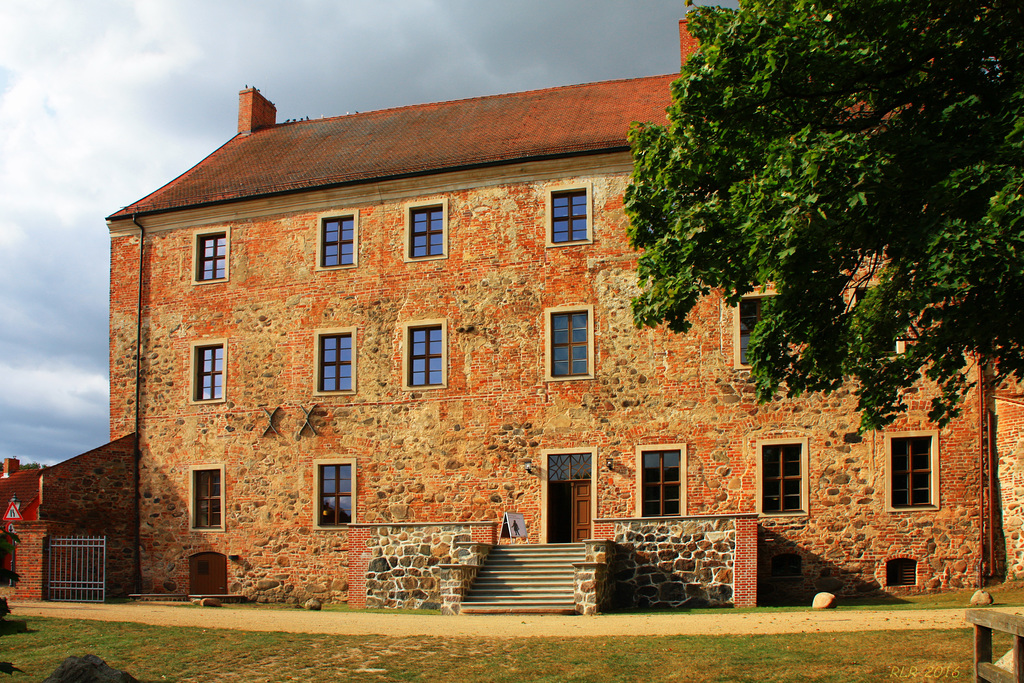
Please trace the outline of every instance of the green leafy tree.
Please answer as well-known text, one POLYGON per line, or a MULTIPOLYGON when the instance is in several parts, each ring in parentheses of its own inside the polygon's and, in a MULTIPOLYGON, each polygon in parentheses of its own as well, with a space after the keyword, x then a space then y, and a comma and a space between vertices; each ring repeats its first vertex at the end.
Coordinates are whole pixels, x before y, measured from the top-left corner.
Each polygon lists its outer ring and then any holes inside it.
POLYGON ((980 361, 1000 376, 1024 377, 1024 221, 1024 4, 1014 0, 986 0, 958 4, 933 0, 744 0, 739 10, 703 7, 690 12, 689 28, 701 44, 675 83, 668 127, 640 126, 632 132, 635 172, 626 196, 632 246, 639 250, 640 295, 632 302, 636 324, 687 331, 690 311, 701 297, 718 290, 731 305, 769 283, 778 295, 766 299, 747 354, 759 398, 834 390, 848 378, 857 379, 863 429, 885 426, 905 410, 906 389, 924 375, 941 388, 929 416, 942 424, 954 416, 980 361), (894 352, 902 339, 907 351, 894 352))

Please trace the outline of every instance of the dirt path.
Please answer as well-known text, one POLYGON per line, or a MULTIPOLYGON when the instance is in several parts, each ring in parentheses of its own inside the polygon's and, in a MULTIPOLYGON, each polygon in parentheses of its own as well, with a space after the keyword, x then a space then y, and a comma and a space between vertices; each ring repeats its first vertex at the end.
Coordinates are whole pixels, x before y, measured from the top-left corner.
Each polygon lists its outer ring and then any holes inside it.
MULTIPOLYGON (((591 616, 517 615, 472 615, 450 616, 354 612, 308 611, 297 609, 215 608, 145 603, 106 605, 57 603, 12 603, 12 618, 28 616, 132 622, 156 625, 280 632, 396 636, 491 637, 511 638, 534 637, 665 635, 710 635, 962 628, 966 626, 963 609, 872 611, 817 611, 758 614, 753 613, 650 614, 638 615, 618 614, 591 616)), ((993 608, 1010 614, 1024 614, 1024 608, 993 608)))

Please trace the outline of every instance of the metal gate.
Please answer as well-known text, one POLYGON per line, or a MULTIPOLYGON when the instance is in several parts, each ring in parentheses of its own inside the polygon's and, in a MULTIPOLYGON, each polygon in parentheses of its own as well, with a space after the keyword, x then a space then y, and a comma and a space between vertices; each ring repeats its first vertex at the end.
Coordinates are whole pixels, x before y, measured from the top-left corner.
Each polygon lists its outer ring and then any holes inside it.
POLYGON ((105 537, 92 538, 84 537, 51 538, 49 545, 48 601, 103 602, 105 598, 105 571, 106 541, 105 537))

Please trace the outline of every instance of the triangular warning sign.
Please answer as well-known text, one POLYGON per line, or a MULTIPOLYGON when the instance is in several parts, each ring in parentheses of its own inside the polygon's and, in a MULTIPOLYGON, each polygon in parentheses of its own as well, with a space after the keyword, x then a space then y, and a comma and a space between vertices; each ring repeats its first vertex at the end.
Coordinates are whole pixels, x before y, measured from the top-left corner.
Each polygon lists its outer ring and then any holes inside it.
POLYGON ((20 512, 17 502, 11 501, 7 507, 3 520, 6 521, 17 521, 24 520, 20 512))

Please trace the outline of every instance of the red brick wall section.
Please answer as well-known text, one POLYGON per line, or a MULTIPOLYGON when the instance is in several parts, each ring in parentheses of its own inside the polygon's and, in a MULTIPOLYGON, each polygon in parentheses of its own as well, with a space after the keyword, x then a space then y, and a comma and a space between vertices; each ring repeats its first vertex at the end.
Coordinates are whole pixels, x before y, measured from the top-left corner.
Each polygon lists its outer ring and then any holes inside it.
POLYGON ((614 540, 614 522, 609 522, 594 520, 592 538, 600 540, 614 540))
POLYGON ((497 538, 498 524, 490 525, 474 525, 471 527, 472 541, 480 543, 487 543, 493 545, 497 543, 497 538))
POLYGON ((348 536, 349 544, 349 573, 348 606, 362 608, 366 606, 366 579, 369 562, 369 552, 367 546, 370 536, 370 527, 350 527, 348 536))
POLYGON ((42 478, 42 492, 39 516, 41 520, 70 523, 73 535, 92 536, 105 536, 107 540, 107 593, 113 596, 125 596, 134 590, 135 497, 133 476, 134 460, 134 443, 132 434, 43 470, 42 478))
POLYGON ((47 581, 47 561, 46 546, 48 537, 69 535, 73 526, 62 522, 33 521, 19 523, 15 529, 20 539, 16 551, 16 571, 20 575, 15 587, 14 601, 38 601, 46 599, 47 581))
POLYGON ((757 555, 758 525, 755 517, 745 517, 736 519, 736 554, 734 568, 734 607, 752 607, 757 605, 757 555))

